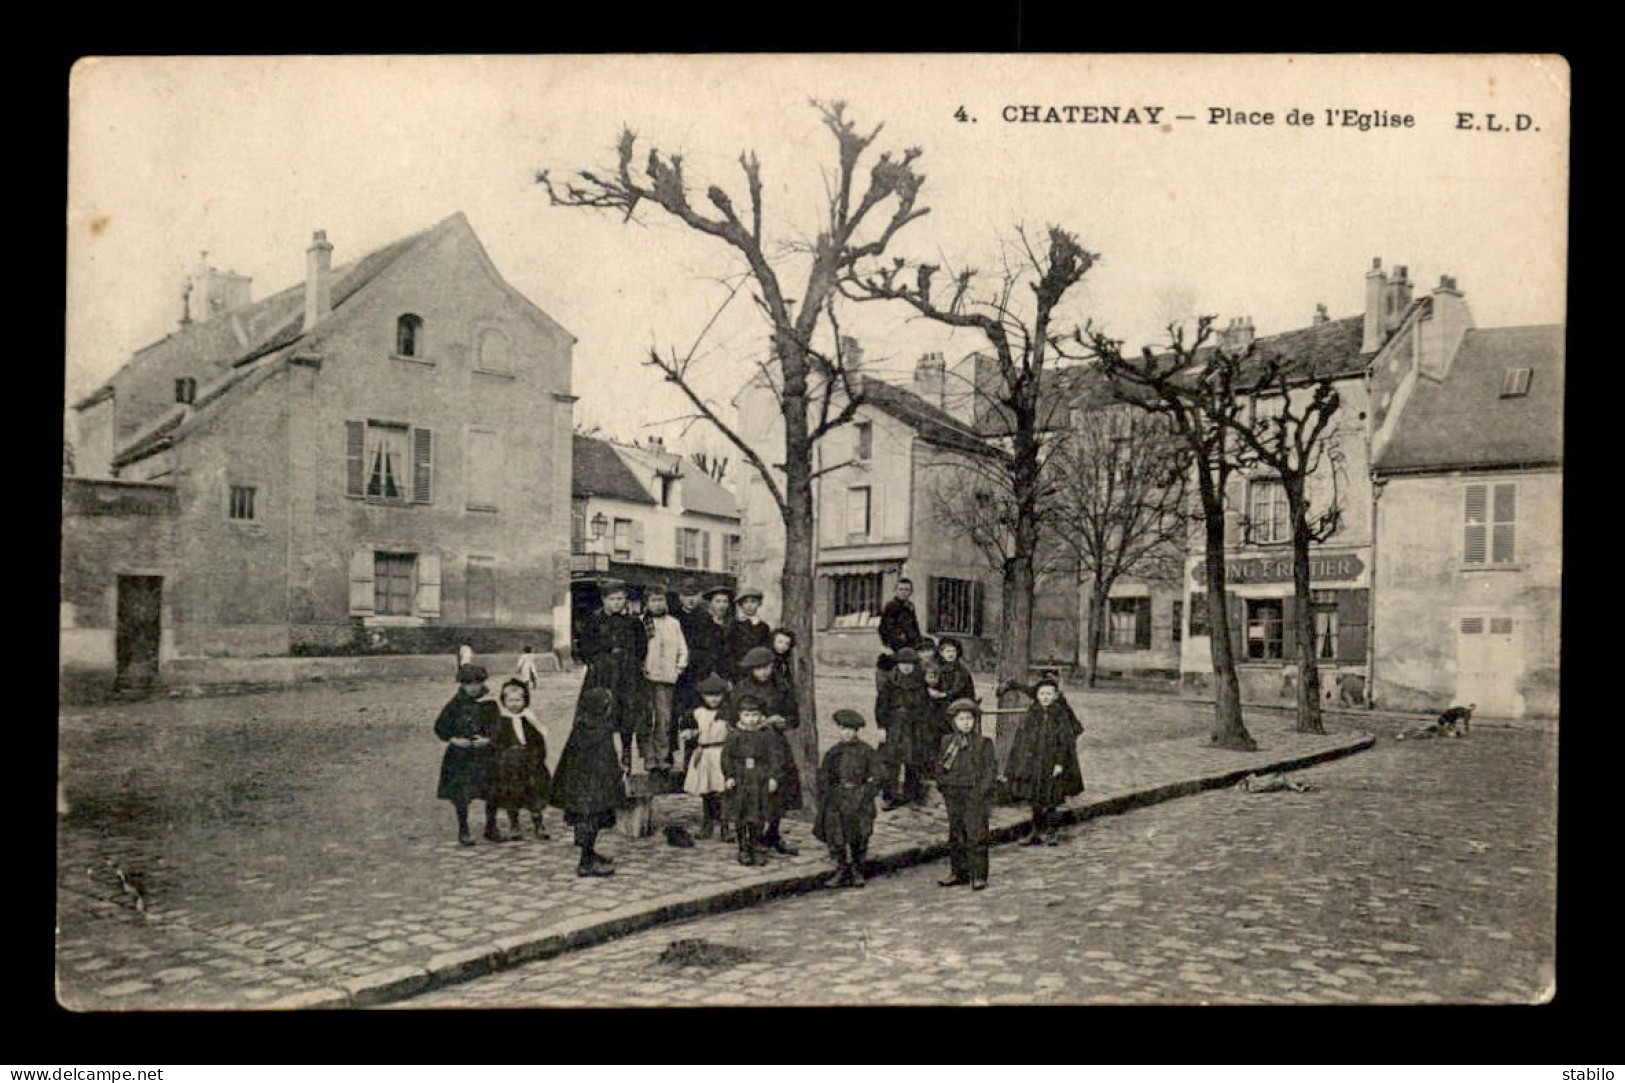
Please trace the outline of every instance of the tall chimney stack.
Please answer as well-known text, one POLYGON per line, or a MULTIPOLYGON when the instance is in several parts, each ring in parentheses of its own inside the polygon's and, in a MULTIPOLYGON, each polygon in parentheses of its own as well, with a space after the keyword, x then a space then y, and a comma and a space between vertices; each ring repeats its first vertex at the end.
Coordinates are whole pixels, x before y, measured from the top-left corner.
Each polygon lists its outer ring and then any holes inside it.
POLYGON ((1412 303, 1413 287, 1408 277, 1408 268, 1402 265, 1396 267, 1393 275, 1386 287, 1383 322, 1384 340, 1397 330, 1405 314, 1412 303))
POLYGON ((305 287, 304 331, 309 332, 315 324, 331 311, 331 255, 333 247, 326 239, 325 230, 316 230, 307 252, 307 275, 305 287))
POLYGON ((863 349, 857 338, 850 336, 841 336, 841 362, 847 371, 854 374, 861 372, 863 360, 863 349))
POLYGON ((1318 326, 1329 322, 1329 313, 1327 305, 1323 303, 1317 303, 1313 320, 1313 324, 1318 326))
POLYGON ((946 376, 946 361, 941 352, 930 352, 921 356, 916 365, 913 381, 913 391, 923 400, 940 410, 944 407, 946 376))
POLYGON ((1372 259, 1372 266, 1365 276, 1365 305, 1361 353, 1373 353, 1380 349, 1385 339, 1383 313, 1388 276, 1381 270, 1381 258, 1372 259))

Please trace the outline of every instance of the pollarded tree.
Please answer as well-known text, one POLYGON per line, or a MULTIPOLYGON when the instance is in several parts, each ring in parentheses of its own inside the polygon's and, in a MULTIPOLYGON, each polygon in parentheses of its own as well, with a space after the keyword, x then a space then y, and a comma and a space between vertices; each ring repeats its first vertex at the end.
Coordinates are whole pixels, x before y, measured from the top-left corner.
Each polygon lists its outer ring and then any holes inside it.
POLYGON ((759 364, 761 377, 774 394, 783 422, 784 445, 781 449, 753 448, 697 388, 691 378, 696 349, 682 356, 651 350, 645 361, 684 394, 698 416, 713 425, 758 473, 776 505, 786 532, 781 584, 785 624, 807 648, 797 653, 798 709, 803 722, 791 739, 799 770, 809 779, 818 762, 813 656, 814 577, 813 483, 819 474, 843 465, 814 468, 814 448, 818 440, 850 421, 862 403, 861 382, 843 354, 836 317, 837 283, 862 260, 883 255, 899 231, 928 212, 917 204, 925 177, 914 168, 920 149, 881 153, 865 166, 864 160, 882 127, 863 132, 847 117, 844 103, 814 104, 835 143, 835 163, 827 176, 825 212, 808 242, 792 241, 790 227, 782 226, 778 245, 767 233, 761 163, 753 151, 738 157, 746 194, 742 203, 716 183, 704 189, 704 207, 694 203, 682 156, 651 149, 640 162, 634 133, 625 129, 617 142, 617 162, 606 171, 582 170, 556 183, 545 170, 535 177, 555 206, 609 210, 629 221, 648 208, 731 250, 771 332, 772 356, 759 364), (789 274, 800 272, 794 295, 784 284, 789 274))

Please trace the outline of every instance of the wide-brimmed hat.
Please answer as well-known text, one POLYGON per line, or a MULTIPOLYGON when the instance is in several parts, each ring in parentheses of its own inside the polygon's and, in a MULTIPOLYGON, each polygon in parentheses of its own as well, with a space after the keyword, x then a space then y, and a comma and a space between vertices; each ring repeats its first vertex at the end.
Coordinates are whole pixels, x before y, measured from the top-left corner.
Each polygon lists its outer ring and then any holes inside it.
POLYGON ((848 709, 841 709, 833 713, 833 720, 836 725, 843 728, 858 729, 864 728, 867 724, 866 720, 859 712, 848 709))
POLYGON ((894 663, 917 663, 921 660, 918 652, 912 648, 905 647, 898 650, 893 654, 892 659, 894 663))
POLYGON ((489 675, 486 668, 478 664, 469 663, 458 666, 456 678, 458 684, 479 683, 485 682, 489 675))
POLYGON ((748 599, 753 598, 759 602, 763 600, 763 594, 759 589, 748 587, 738 592, 735 598, 735 602, 742 602, 748 599))
POLYGON ((977 702, 968 698, 960 698, 950 704, 947 712, 950 719, 962 711, 967 711, 980 718, 982 709, 977 702))
POLYGON ((770 666, 774 664, 773 653, 769 648, 758 646, 750 649, 741 660, 741 666, 747 670, 765 666, 770 666))
POLYGON ((728 596, 732 598, 733 592, 729 587, 720 585, 709 588, 703 592, 703 596, 707 601, 719 594, 728 596))
POLYGON ((727 693, 729 689, 729 683, 713 672, 697 684, 696 689, 701 695, 722 695, 727 693))
POLYGON ((687 578, 680 583, 677 588, 677 593, 681 596, 690 596, 702 594, 702 587, 698 580, 691 578, 687 578))

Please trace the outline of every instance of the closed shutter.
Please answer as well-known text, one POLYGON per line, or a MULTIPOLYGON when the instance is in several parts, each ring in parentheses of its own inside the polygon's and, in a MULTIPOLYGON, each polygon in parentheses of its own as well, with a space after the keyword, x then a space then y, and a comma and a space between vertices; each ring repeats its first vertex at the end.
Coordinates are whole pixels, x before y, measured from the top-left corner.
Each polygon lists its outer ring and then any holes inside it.
POLYGON ((416 615, 426 617, 439 617, 441 613, 441 560, 439 554, 425 553, 418 556, 417 561, 418 583, 416 598, 416 615))
POLYGON ((984 590, 982 581, 977 580, 973 582, 973 636, 980 637, 984 635, 984 590))
POLYGON ((1513 563, 1516 559, 1515 541, 1516 483, 1505 483, 1494 485, 1493 516, 1493 528, 1491 548, 1491 561, 1496 564, 1513 563))
POLYGON ((684 548, 684 529, 681 525, 674 528, 673 565, 686 568, 687 564, 684 548))
POLYGON ((416 503, 432 503, 432 454, 433 448, 432 431, 427 428, 414 428, 412 432, 413 444, 413 491, 412 500, 416 503))
POLYGON ((1147 597, 1136 598, 1135 629, 1135 646, 1140 649, 1149 649, 1151 645, 1151 599, 1147 597))
POLYGON ((1296 594, 1287 596, 1282 599, 1282 658, 1289 660, 1296 658, 1296 594))
POLYGON ((924 619, 924 627, 927 632, 932 632, 940 628, 940 619, 938 589, 939 578, 934 576, 927 576, 925 596, 921 601, 921 608, 924 619))
POLYGON ((368 616, 375 614, 374 577, 374 553, 370 547, 353 549, 350 560, 350 574, 349 611, 351 615, 368 616))
POLYGON ((1361 664, 1366 663, 1369 613, 1369 589, 1361 588, 1338 591, 1337 605, 1338 637, 1337 662, 1361 664))
POLYGON ((645 559, 645 524, 640 520, 634 520, 632 526, 632 560, 639 563, 643 563, 645 559))
MULTIPOLYGON (((346 482, 345 480, 345 492, 347 496, 363 497, 365 492, 365 424, 359 421, 345 421, 346 482)), ((369 551, 369 581, 371 576, 369 551)), ((370 612, 371 604, 369 599, 368 607, 370 612)))
POLYGON ((1465 487, 1464 506, 1464 563, 1483 564, 1486 557, 1486 538, 1487 486, 1483 484, 1470 484, 1465 487))
POLYGON ((710 531, 699 531, 701 542, 701 567, 709 570, 712 566, 711 561, 711 547, 710 543, 711 537, 710 531))

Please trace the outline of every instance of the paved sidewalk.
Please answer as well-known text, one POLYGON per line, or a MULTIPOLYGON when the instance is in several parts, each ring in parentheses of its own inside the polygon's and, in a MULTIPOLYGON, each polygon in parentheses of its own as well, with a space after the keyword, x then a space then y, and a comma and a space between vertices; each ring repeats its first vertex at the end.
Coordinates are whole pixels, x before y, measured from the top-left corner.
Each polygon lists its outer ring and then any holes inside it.
MULTIPOLYGON (((138 912, 121 884, 100 893, 79 888, 67 865, 101 859, 108 871, 124 866, 118 839, 64 841, 63 874, 59 876, 58 995, 75 1010, 359 1006, 382 1003, 503 968, 581 948, 666 921, 732 909, 778 895, 816 889, 830 866, 803 819, 787 820, 786 834, 803 852, 762 869, 739 866, 732 846, 712 841, 677 850, 657 836, 637 841, 606 832, 604 849, 617 858, 617 875, 606 879, 577 879, 570 835, 553 812, 551 841, 458 847, 443 831, 413 839, 404 856, 385 850, 386 860, 370 861, 368 839, 320 842, 320 850, 354 849, 335 874, 288 889, 273 871, 279 862, 298 868, 308 855, 255 853, 235 866, 229 853, 215 863, 240 870, 232 906, 178 891, 138 912)), ((1075 819, 1116 812, 1234 781, 1248 772, 1294 768, 1370 747, 1369 735, 1337 727, 1326 737, 1292 734, 1289 720, 1261 714, 1248 723, 1261 748, 1255 754, 1219 751, 1192 737, 1135 742, 1128 726, 1094 725, 1082 742, 1087 792, 1069 806, 1075 819)), ((880 814, 870 856, 882 871, 942 857, 946 815, 937 805, 880 814)), ((698 824, 698 800, 677 795, 656 800, 656 822, 698 824)), ((1005 808, 994 815, 995 840, 1008 841, 1025 831, 1022 810, 1005 808)), ((308 856, 311 861, 341 857, 330 852, 308 856)), ((380 824, 374 839, 382 839, 392 825, 380 824)))

